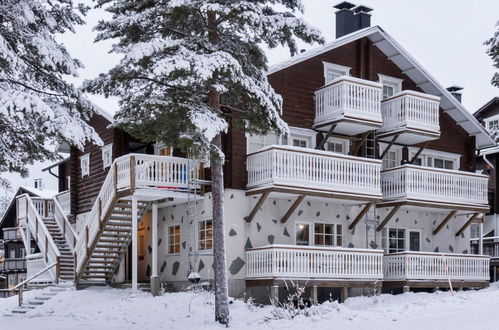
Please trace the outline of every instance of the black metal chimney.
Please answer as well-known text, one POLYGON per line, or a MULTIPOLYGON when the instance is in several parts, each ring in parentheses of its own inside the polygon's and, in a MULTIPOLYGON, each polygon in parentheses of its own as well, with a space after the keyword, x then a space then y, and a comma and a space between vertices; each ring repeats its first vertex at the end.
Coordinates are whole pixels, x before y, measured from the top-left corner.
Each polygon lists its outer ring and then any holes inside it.
POLYGON ((461 90, 464 88, 457 86, 454 85, 447 88, 447 89, 461 104, 462 100, 462 94, 461 90))
POLYGON ((353 9, 355 16, 356 29, 354 30, 358 30, 366 28, 371 26, 371 16, 370 12, 374 9, 361 5, 359 5, 353 9))
POLYGON ((336 38, 339 38, 343 36, 353 32, 356 30, 355 23, 354 11, 352 10, 356 5, 346 1, 344 1, 334 6, 334 8, 339 9, 335 12, 336 18, 336 38))

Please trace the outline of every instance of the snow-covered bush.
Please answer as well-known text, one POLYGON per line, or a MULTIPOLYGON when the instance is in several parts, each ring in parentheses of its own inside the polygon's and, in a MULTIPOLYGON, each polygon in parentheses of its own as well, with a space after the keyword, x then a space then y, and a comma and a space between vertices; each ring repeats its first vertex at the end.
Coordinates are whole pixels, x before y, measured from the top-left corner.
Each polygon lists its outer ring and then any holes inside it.
POLYGON ((302 296, 305 292, 305 287, 303 286, 295 285, 294 283, 287 297, 285 302, 274 302, 274 308, 271 313, 274 319, 292 319, 298 316, 307 316, 305 317, 313 316, 318 314, 321 306, 309 300, 304 300, 302 296))

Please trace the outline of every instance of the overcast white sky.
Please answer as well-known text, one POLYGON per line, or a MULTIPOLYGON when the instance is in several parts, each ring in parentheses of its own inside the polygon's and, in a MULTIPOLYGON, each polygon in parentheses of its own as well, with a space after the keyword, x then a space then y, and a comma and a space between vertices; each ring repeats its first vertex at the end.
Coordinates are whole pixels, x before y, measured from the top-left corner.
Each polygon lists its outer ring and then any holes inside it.
MULTIPOLYGON (((372 25, 379 25, 393 37, 444 86, 457 85, 464 87, 463 94, 463 104, 472 113, 493 97, 499 95, 499 89, 490 85, 490 80, 494 72, 490 58, 486 56, 484 43, 493 33, 495 24, 499 19, 499 0, 482 0, 478 1, 460 0, 364 0, 360 2, 350 1, 368 6, 374 9, 372 13, 372 25)), ((110 42, 93 43, 96 33, 92 31, 98 20, 109 16, 101 10, 91 10, 87 18, 87 25, 77 28, 76 34, 69 34, 61 37, 71 54, 82 61, 86 66, 76 83, 95 77, 111 68, 120 59, 115 54, 109 54, 110 42)), ((323 32, 327 41, 333 41, 335 34, 334 5, 341 1, 335 0, 302 0, 305 6, 305 19, 323 32)), ((15 187, 21 184, 32 185, 32 178, 44 177, 47 187, 56 189, 56 181, 47 174, 42 174, 40 170, 43 165, 36 164, 29 179, 21 179, 14 175, 7 175, 15 187)), ((117 108, 117 101, 97 96, 90 96, 94 103, 113 114, 117 108)), ((286 49, 275 49, 268 52, 270 64, 275 64, 290 57, 286 49)), ((306 45, 300 48, 310 49, 315 46, 306 45)), ((85 1, 90 4, 90 0, 85 1)))

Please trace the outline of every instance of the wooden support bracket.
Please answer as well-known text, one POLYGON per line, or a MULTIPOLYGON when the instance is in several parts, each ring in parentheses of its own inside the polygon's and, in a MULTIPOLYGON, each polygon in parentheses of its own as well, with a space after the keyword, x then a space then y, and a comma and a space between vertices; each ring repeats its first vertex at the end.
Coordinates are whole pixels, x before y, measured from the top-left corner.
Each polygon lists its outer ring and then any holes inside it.
POLYGON ((348 228, 350 230, 354 229, 357 224, 359 223, 362 218, 366 214, 373 204, 374 203, 369 203, 365 205, 358 214, 348 228))
POLYGON ((412 158, 409 163, 409 164, 413 164, 415 160, 419 157, 422 152, 426 147, 428 143, 429 142, 425 142, 419 149, 416 153, 412 158))
POLYGON ((324 150, 324 146, 327 141, 332 134, 337 125, 338 124, 333 124, 325 135, 317 148, 319 150, 324 150))
POLYGON ((454 211, 451 211, 437 227, 433 232, 433 235, 439 234, 438 233, 454 216, 457 212, 457 210, 452 210, 454 211))
POLYGON ((305 195, 300 195, 291 206, 282 218, 281 221, 281 223, 285 223, 296 209, 304 199, 305 197, 305 195))
POLYGON ((464 225, 458 231, 455 235, 456 237, 461 235, 464 231, 470 225, 477 219, 480 213, 474 213, 464 225))
POLYGON ((396 205, 398 206, 394 206, 392 209, 382 222, 380 223, 376 229, 377 231, 381 231, 386 225, 389 221, 396 213, 401 207, 400 205, 396 205))
POLYGON ((383 159, 386 154, 387 154, 391 147, 396 141, 398 139, 399 135, 397 135, 399 134, 395 135, 389 143, 388 145, 380 156, 380 159, 383 159))
POLYGON ((350 152, 350 155, 357 155, 357 154, 367 139, 369 135, 371 132, 369 131, 363 134, 361 139, 357 144, 354 149, 350 152))
POLYGON ((267 191, 263 193, 258 201, 250 213, 245 219, 248 223, 252 221, 256 214, 267 198, 271 192, 267 191))

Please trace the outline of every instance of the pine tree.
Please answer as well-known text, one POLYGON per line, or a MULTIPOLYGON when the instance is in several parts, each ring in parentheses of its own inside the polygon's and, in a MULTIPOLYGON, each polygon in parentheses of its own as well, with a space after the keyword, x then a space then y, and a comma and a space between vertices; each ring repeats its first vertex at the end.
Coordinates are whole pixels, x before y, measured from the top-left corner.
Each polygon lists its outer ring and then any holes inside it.
POLYGON ((88 10, 83 5, 75 6, 72 0, 2 0, 0 4, 0 171, 18 172, 27 176, 27 165, 34 161, 53 160, 58 157, 53 148, 54 143, 66 142, 81 148, 86 141, 100 143, 100 139, 91 127, 85 122, 92 113, 92 107, 84 98, 82 93, 71 84, 65 81, 65 76, 77 76, 77 70, 83 66, 78 60, 72 58, 64 46, 55 40, 55 35, 73 30, 75 25, 84 23, 82 17, 88 10))
POLYGON ((112 20, 100 22, 96 30, 100 32, 96 40, 117 39, 112 51, 123 55, 121 62, 107 73, 85 84, 86 91, 116 96, 120 98, 120 111, 115 115, 116 125, 142 140, 149 142, 161 142, 167 145, 180 147, 192 156, 210 158, 212 184, 215 292, 215 319, 222 324, 229 324, 228 296, 224 234, 224 194, 223 171, 224 155, 222 151, 221 136, 227 130, 229 123, 233 125, 243 125, 247 133, 264 134, 270 132, 287 133, 287 125, 280 117, 282 106, 282 98, 274 92, 267 79, 267 59, 260 45, 265 44, 271 48, 281 45, 288 47, 292 54, 296 53, 298 39, 308 43, 323 42, 320 32, 311 27, 294 14, 304 10, 300 0, 99 0, 98 5, 103 6, 114 15, 112 20), (237 119, 231 114, 237 111, 237 119))
POLYGON ((498 72, 495 72, 491 81, 492 85, 499 87, 499 21, 498 21, 496 25, 496 32, 495 30, 494 36, 487 40, 485 43, 488 47, 486 52, 491 58, 493 62, 494 67, 498 72))

